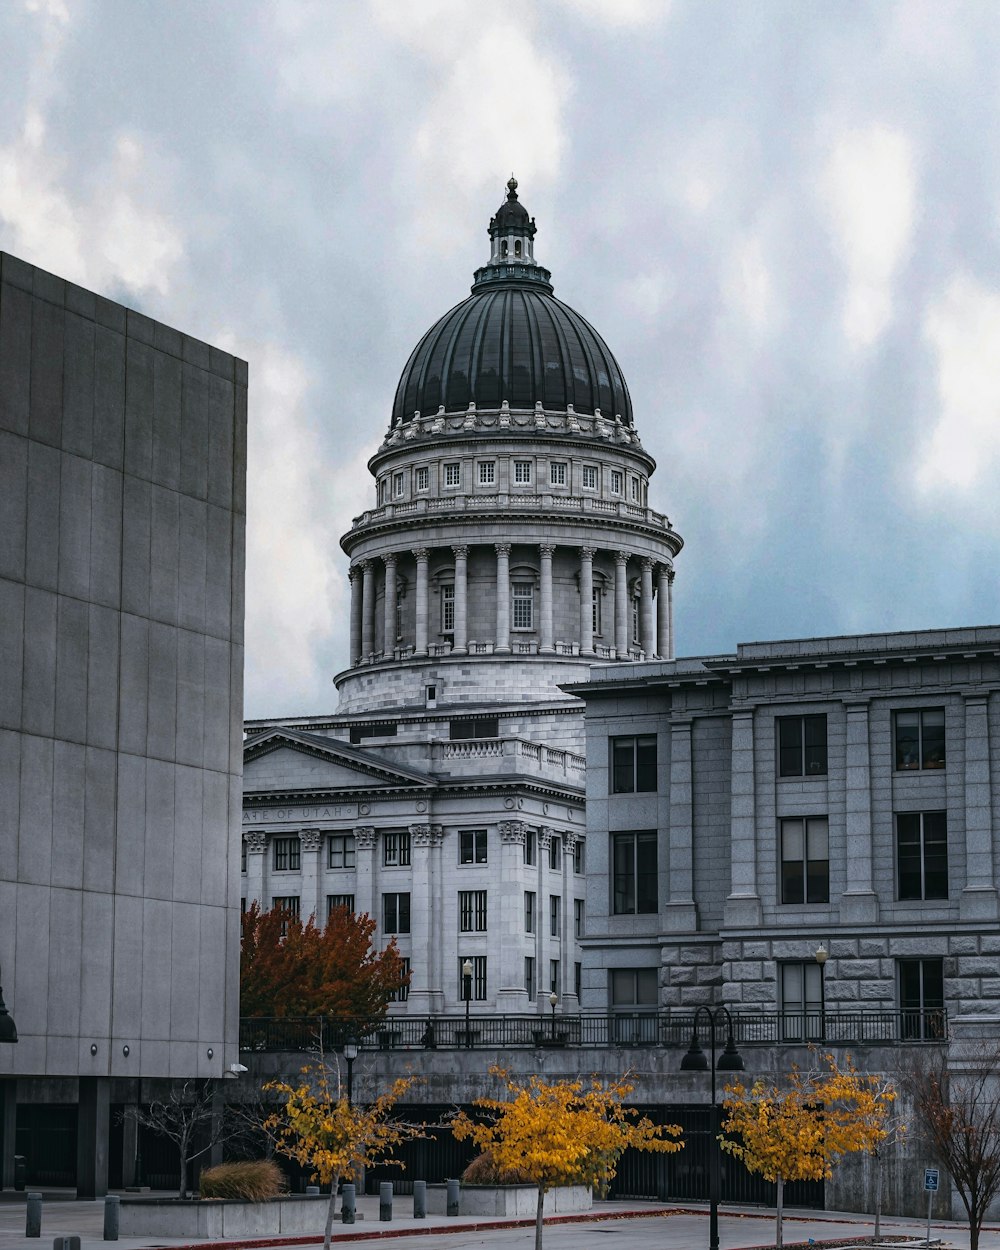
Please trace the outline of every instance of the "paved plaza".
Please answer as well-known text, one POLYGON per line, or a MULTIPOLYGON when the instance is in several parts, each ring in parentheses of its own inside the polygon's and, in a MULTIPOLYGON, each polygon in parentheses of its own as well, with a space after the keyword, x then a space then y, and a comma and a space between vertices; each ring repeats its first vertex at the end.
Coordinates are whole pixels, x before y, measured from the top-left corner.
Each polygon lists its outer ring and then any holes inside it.
MULTIPOLYGON (((549 1250, 700 1250, 708 1245, 708 1209, 639 1202, 604 1202, 586 1217, 568 1217, 546 1224, 545 1245, 549 1250)), ((391 1238, 393 1250, 427 1250, 440 1245, 445 1250, 529 1250, 533 1245, 534 1227, 524 1222, 431 1216, 425 1220, 412 1219, 410 1198, 397 1198, 393 1223, 379 1223, 377 1197, 359 1198, 358 1209, 362 1217, 354 1227, 334 1226, 335 1245, 391 1238)), ((38 1250, 60 1235, 80 1234, 82 1250, 103 1248, 103 1201, 73 1201, 67 1193, 45 1195, 41 1239, 25 1238, 24 1195, 7 1192, 0 1196, 0 1250, 38 1250)), ((786 1217, 785 1238, 787 1246, 812 1241, 816 1244, 872 1235, 872 1221, 853 1213, 796 1211, 786 1217)), ((774 1212, 762 1209, 728 1207, 720 1215, 721 1250, 743 1250, 774 1245, 774 1212)), ((117 1244, 121 1250, 146 1250, 150 1247, 221 1246, 315 1246, 323 1231, 318 1228, 316 1237, 299 1241, 289 1238, 196 1243, 180 1238, 122 1238, 117 1244)), ((964 1224, 935 1220, 931 1234, 944 1247, 968 1250, 970 1237, 964 1224)), ((925 1222, 889 1217, 883 1219, 883 1235, 924 1238, 925 1222)), ((1000 1224, 988 1224, 980 1241, 981 1250, 1000 1250, 1000 1224)))

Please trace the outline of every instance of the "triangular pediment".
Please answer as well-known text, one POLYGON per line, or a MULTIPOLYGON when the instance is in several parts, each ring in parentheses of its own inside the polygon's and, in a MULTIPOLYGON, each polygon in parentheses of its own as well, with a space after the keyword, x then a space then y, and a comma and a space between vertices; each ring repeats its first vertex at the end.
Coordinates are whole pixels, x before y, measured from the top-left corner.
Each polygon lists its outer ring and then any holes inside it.
POLYGON ((280 790, 343 790, 397 787, 411 788, 435 785, 434 780, 423 772, 393 763, 380 755, 316 734, 276 727, 254 736, 244 744, 243 791, 280 790))

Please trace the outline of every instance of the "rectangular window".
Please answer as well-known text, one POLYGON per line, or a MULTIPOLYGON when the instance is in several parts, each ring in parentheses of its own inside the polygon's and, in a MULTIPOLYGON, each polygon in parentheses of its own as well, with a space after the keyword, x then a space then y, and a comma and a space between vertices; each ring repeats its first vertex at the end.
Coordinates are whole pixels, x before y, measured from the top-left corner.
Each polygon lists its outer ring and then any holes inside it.
POLYGON ((610 473, 610 490, 611 494, 622 495, 622 473, 613 469, 610 473))
POLYGON ((655 831, 612 834, 612 880, 613 914, 650 914, 658 911, 657 854, 657 835, 655 831))
POLYGON ((560 896, 550 895, 550 935, 556 938, 560 936, 560 896))
POLYGON ((394 866, 409 866, 411 861, 411 840, 409 831, 388 831, 383 834, 383 865, 387 867, 394 866))
POLYGON ((556 486, 565 486, 567 481, 567 464, 564 462, 552 462, 549 467, 550 471, 550 484, 556 486))
POLYGON ((355 909, 355 896, 352 894, 332 894, 327 896, 327 916, 328 920, 333 911, 339 908, 343 908, 353 914, 355 909))
POLYGON ((527 485, 531 483, 532 479, 532 461, 514 460, 514 480, 515 484, 527 485))
POLYGON ((397 603, 395 621, 395 637, 397 642, 403 638, 404 628, 404 605, 402 599, 398 599, 397 603))
POLYGON ((460 831, 460 864, 487 864, 487 830, 483 829, 460 831))
POLYGON ((300 900, 298 896, 274 896, 272 900, 272 909, 282 913, 280 932, 281 937, 287 936, 288 923, 292 919, 298 920, 300 916, 300 900))
POLYGON ((525 865, 534 865, 536 862, 536 833, 532 830, 528 830, 525 837, 523 857, 523 861, 525 865))
POLYGON ((459 988, 459 1001, 465 1001, 467 996, 463 966, 467 960, 472 964, 471 989, 470 1001, 485 1001, 487 997, 487 956, 461 956, 458 962, 459 988))
POLYGON ((393 493, 394 497, 399 498, 403 496, 404 492, 404 473, 395 473, 393 476, 393 493))
POLYGON ((939 958, 915 958, 898 960, 899 999, 901 1014, 901 1035, 904 1040, 936 1040, 944 1037, 944 1008, 943 961, 939 958))
POLYGON ((536 930, 536 893, 529 891, 525 891, 524 896, 525 934, 534 934, 536 930))
POLYGON ((441 633, 450 634, 454 632, 455 624, 455 585, 441 585, 441 633))
POLYGON ((479 485, 483 486, 488 485, 494 485, 496 478, 496 466, 494 461, 487 461, 478 463, 478 477, 479 485))
POLYGON ((656 766, 657 756, 655 735, 611 737, 612 793, 656 792, 656 766))
POLYGON ((779 777, 826 775, 827 771, 827 719, 825 714, 777 718, 778 738, 779 777))
POLYGON ((930 710, 898 711, 894 713, 895 743, 895 766, 897 770, 940 769, 945 768, 945 722, 943 708, 930 710))
POLYGON ((241 872, 246 874, 247 868, 247 846, 245 840, 241 840, 241 872))
POLYGON ((471 719, 455 720, 449 722, 449 740, 459 740, 489 738, 495 738, 499 736, 499 727, 498 718, 493 717, 471 719))
POLYGON ((640 608, 638 596, 631 599, 631 631, 633 644, 638 645, 640 641, 640 608))
POLYGON ((328 869, 351 869, 355 867, 356 861, 356 847, 354 835, 331 834, 328 841, 328 869))
POLYGON ((560 960, 550 960, 550 993, 554 993, 558 995, 559 991, 559 984, 560 960))
POLYGON ((583 936, 584 930, 585 900, 581 899, 574 899, 574 936, 579 939, 583 936))
POLYGON ((533 585, 529 582, 512 582, 512 628, 516 630, 530 630, 534 628, 533 621, 533 585))
POLYGON ((350 730, 350 742, 356 746, 366 739, 386 737, 396 737, 398 726, 396 722, 383 722, 352 726, 350 730))
POLYGON ((429 488, 429 470, 426 466, 415 468, 414 485, 416 491, 427 491, 429 488))
POLYGON ((461 483, 461 465, 458 463, 449 463, 444 465, 444 485, 447 487, 458 487, 461 483))
POLYGON ((558 870, 560 866, 561 856, 561 839, 555 835, 551 835, 549 846, 549 866, 550 870, 558 870))
POLYGON ((535 1001, 537 992, 535 969, 535 958, 531 956, 527 956, 524 960, 524 970, 525 986, 529 1001, 535 1001))
POLYGON ((404 893, 383 893, 383 933, 388 934, 410 934, 410 893, 404 893))
POLYGON ((459 891, 459 927, 461 932, 485 932, 487 928, 487 891, 459 891))
POLYGON ((796 962, 788 962, 780 965, 782 1025, 782 1036, 784 1041, 809 1041, 821 1039, 824 1031, 823 1012, 822 966, 814 960, 796 962))
POLYGON ((582 962, 574 962, 574 992, 577 999, 579 1000, 581 996, 582 980, 582 962))
POLYGON ((781 900, 782 904, 829 903, 829 880, 828 819, 823 817, 781 819, 781 900))
POLYGON ((388 477, 380 481, 378 486, 379 502, 383 504, 388 501, 389 491, 389 482, 388 477))
POLYGON ((296 837, 279 837, 274 839, 273 846, 273 867, 275 871, 300 871, 300 839, 296 837))
POLYGON ((942 900, 948 898, 947 834, 947 814, 943 811, 896 814, 898 889, 898 899, 903 900, 942 900))
POLYGON ((584 840, 578 838, 574 844, 573 853, 573 866, 575 874, 583 874, 585 871, 585 844, 584 840))
POLYGON ((582 468, 582 488, 596 490, 598 483, 598 470, 596 466, 590 465, 584 465, 582 468))
POLYGON ((592 628, 595 636, 600 636, 602 631, 601 620, 601 603, 602 597, 600 589, 594 588, 592 595, 592 628))
POLYGON ((641 499, 641 495, 640 480, 636 477, 632 477, 630 482, 631 488, 631 498, 633 502, 638 503, 641 499))
POLYGON ((621 1044, 655 1043, 657 1039, 656 1011, 658 1004, 658 976, 656 968, 626 968, 609 970, 609 996, 611 1000, 611 1010, 615 1018, 612 1023, 614 1040, 621 1044))
POLYGON ((411 967, 411 961, 409 957, 401 958, 400 981, 398 988, 392 991, 389 996, 389 1001, 394 1002, 403 1002, 407 1001, 409 994, 410 977, 411 967))

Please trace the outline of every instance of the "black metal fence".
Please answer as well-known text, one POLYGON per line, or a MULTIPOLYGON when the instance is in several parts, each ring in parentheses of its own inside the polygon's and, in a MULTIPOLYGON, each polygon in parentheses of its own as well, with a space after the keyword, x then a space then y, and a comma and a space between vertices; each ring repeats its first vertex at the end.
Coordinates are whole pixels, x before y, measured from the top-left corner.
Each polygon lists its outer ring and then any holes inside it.
MULTIPOLYGON (((348 1038, 354 1038, 365 1049, 509 1048, 526 1047, 627 1047, 636 1046, 687 1047, 696 1024, 693 1012, 555 1015, 471 1015, 467 1030, 464 1016, 388 1016, 380 1020, 325 1017, 302 1019, 242 1018, 239 1044, 244 1051, 332 1051, 342 1047, 348 1038)), ((858 1044, 939 1043, 947 1040, 947 1013, 943 1010, 914 1011, 894 1009, 795 1013, 731 1012, 737 1044, 858 1044)), ((698 1023, 698 1035, 704 1040, 708 1025, 703 1017, 698 1023)), ((720 1022, 720 1039, 725 1040, 720 1022)))

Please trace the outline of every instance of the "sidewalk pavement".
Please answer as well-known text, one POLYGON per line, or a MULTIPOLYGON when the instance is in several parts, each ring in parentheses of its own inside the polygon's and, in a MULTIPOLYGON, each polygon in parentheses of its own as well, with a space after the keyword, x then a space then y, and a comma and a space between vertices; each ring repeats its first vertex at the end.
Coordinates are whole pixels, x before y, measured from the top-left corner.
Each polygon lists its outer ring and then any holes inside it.
MULTIPOLYGON (((597 1202, 590 1213, 557 1217, 546 1221, 545 1250, 585 1250, 598 1246, 612 1250, 615 1242, 624 1250, 700 1250, 708 1244, 708 1208, 635 1201, 597 1202)), ((352 1243, 391 1239, 391 1250, 527 1250, 533 1246, 533 1221, 473 1217, 412 1219, 412 1200, 407 1196, 396 1196, 392 1223, 380 1223, 378 1196, 358 1196, 359 1222, 352 1226, 334 1225, 334 1244, 347 1247, 352 1243)), ((25 1238, 25 1195, 6 1192, 0 1195, 0 1250, 43 1250, 58 1236, 79 1234, 82 1250, 103 1249, 103 1201, 77 1201, 69 1191, 44 1191, 41 1239, 25 1238)), ((870 1236, 874 1228, 869 1217, 848 1213, 794 1210, 785 1216, 785 1245, 812 1241, 818 1246, 833 1240, 870 1236)), ((727 1206, 720 1213, 721 1250, 741 1250, 774 1245, 774 1210, 727 1206)), ((118 1250, 145 1250, 149 1247, 237 1250, 241 1247, 314 1246, 322 1241, 321 1226, 314 1237, 245 1239, 195 1243, 183 1238, 120 1238, 118 1250)), ((935 1220, 931 1236, 953 1250, 969 1250, 967 1225, 935 1220)), ((926 1222, 896 1217, 882 1217, 883 1236, 925 1237, 926 1222)), ((1000 1250, 1000 1225, 990 1224, 983 1231, 979 1250, 1000 1250)))

